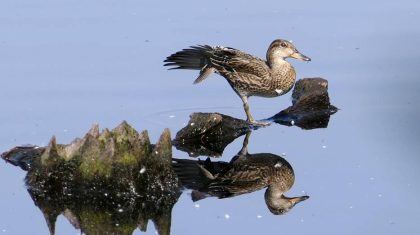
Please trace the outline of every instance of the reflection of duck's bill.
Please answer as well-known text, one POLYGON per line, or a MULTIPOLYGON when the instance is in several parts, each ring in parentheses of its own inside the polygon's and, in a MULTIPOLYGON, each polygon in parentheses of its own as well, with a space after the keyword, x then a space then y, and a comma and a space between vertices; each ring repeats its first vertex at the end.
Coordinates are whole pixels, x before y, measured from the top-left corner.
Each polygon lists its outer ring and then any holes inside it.
POLYGON ((307 196, 293 197, 288 199, 292 202, 293 205, 295 205, 300 202, 301 202, 306 200, 310 197, 306 195, 307 196))

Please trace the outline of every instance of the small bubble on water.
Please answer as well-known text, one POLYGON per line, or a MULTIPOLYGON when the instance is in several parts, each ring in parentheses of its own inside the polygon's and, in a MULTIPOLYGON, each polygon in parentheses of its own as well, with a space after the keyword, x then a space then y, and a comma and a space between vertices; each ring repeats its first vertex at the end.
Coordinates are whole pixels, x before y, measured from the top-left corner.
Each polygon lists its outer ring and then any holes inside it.
POLYGON ((174 115, 170 115, 169 118, 174 118, 176 116, 174 115))
POLYGON ((257 215, 258 220, 259 219, 262 218, 262 215, 257 215))
POLYGON ((195 208, 199 208, 201 206, 198 204, 194 204, 194 206, 195 208))
POLYGON ((229 219, 230 217, 230 215, 228 214, 226 214, 224 215, 225 219, 229 219))

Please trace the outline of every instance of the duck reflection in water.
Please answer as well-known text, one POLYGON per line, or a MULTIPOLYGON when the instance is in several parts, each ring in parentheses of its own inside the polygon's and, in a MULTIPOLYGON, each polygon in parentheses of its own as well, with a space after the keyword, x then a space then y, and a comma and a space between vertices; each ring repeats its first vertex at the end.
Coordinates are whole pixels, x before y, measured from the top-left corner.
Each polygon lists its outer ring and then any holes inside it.
POLYGON ((173 167, 183 187, 188 189, 192 189, 192 200, 197 201, 209 197, 228 198, 260 190, 266 187, 265 196, 265 201, 268 208, 272 213, 277 215, 286 213, 298 203, 309 198, 309 196, 289 197, 284 195, 294 184, 295 177, 294 172, 290 164, 282 157, 269 153, 265 153, 249 154, 247 150, 248 141, 251 133, 250 131, 245 136, 242 149, 239 152, 230 162, 211 162, 209 158, 204 161, 198 160, 198 161, 186 159, 173 159, 173 167))

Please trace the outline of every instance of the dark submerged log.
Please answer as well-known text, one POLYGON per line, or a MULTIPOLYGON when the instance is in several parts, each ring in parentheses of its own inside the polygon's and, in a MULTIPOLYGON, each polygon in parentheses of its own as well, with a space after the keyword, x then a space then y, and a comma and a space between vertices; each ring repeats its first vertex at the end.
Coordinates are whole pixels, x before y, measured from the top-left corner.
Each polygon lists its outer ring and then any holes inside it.
POLYGON ((295 125, 304 129, 327 128, 330 116, 339 110, 330 103, 328 92, 328 81, 322 78, 306 78, 298 81, 295 86, 292 95, 292 106, 291 106, 268 119, 279 124, 289 126, 295 125))

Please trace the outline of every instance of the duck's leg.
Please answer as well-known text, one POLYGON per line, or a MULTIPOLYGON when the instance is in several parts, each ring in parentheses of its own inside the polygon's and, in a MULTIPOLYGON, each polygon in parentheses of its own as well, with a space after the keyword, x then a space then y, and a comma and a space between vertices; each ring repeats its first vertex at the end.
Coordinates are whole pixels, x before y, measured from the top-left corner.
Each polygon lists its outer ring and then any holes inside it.
POLYGON ((247 116, 247 121, 250 123, 254 123, 255 121, 251 114, 249 107, 247 96, 242 96, 241 94, 240 98, 241 97, 243 104, 244 109, 247 116))
POLYGON ((245 134, 247 135, 245 136, 243 141, 243 145, 241 149, 238 154, 241 155, 246 155, 248 154, 248 150, 247 148, 249 140, 250 134, 251 136, 251 131, 249 131, 245 134))
POLYGON ((266 126, 272 124, 269 122, 263 122, 255 121, 255 120, 252 116, 250 111, 248 101, 248 97, 246 96, 240 95, 241 98, 243 102, 243 106, 246 114, 247 116, 247 122, 254 125, 262 126, 266 126))
POLYGON ((246 159, 248 155, 248 151, 247 147, 250 135, 251 135, 251 131, 248 131, 243 141, 243 145, 240 151, 231 159, 230 163, 233 163, 237 161, 242 161, 246 159))

